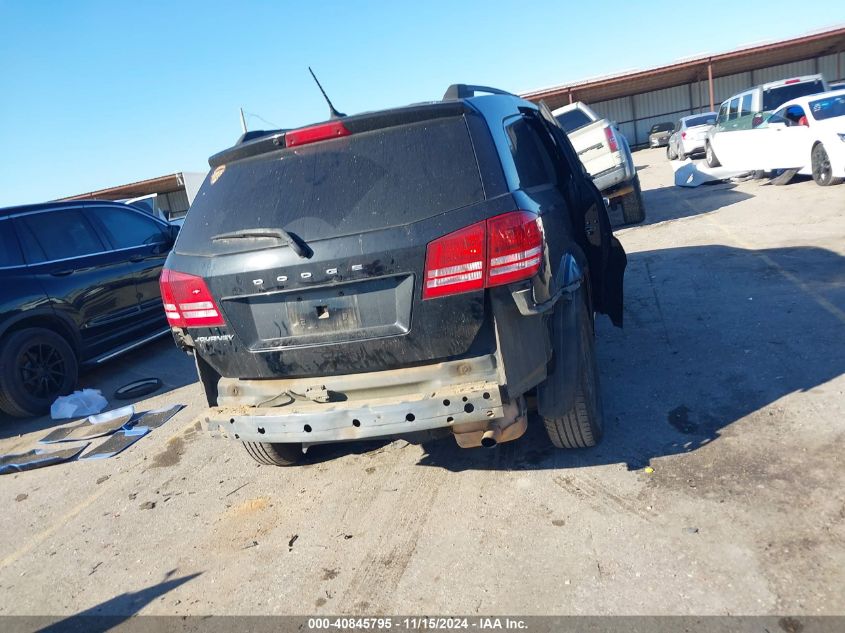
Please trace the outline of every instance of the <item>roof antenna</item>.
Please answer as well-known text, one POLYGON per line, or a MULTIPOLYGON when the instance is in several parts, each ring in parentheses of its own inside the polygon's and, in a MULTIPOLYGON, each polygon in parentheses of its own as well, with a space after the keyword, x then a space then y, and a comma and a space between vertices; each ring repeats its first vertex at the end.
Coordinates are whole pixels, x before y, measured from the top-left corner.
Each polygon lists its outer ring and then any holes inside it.
POLYGON ((327 103, 329 107, 331 115, 330 119, 334 119, 346 117, 347 115, 336 110, 333 105, 320 83, 310 66, 309 65, 308 69, 312 77, 316 83, 319 89, 327 103))

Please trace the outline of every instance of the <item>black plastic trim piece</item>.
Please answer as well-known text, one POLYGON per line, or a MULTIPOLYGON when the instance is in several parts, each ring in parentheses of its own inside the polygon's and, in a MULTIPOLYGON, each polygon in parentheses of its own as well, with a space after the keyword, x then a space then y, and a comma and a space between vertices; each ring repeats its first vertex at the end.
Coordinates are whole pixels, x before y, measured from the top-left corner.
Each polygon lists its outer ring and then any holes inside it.
POLYGON ((159 378, 146 378, 132 382, 117 389, 114 393, 114 397, 120 400, 124 400, 142 397, 157 391, 163 384, 159 378))

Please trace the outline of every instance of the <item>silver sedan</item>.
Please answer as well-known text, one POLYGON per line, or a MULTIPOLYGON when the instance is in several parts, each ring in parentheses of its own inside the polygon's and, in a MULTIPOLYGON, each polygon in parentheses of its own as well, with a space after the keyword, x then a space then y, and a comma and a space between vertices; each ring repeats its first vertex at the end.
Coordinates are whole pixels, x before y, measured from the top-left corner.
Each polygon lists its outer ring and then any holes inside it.
POLYGON ((691 155, 704 152, 706 132, 714 125, 717 115, 714 111, 682 117, 667 145, 667 157, 671 160, 683 160, 691 155))

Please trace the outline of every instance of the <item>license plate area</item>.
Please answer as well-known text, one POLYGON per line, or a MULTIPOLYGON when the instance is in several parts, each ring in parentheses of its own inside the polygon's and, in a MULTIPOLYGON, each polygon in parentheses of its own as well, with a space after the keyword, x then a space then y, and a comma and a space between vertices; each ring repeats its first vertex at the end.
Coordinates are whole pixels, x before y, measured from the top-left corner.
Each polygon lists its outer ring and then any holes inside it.
POLYGON ((255 295, 233 300, 247 302, 254 329, 253 351, 277 348, 341 342, 406 334, 410 329, 410 320, 413 295, 413 275, 361 280, 319 287, 255 295))

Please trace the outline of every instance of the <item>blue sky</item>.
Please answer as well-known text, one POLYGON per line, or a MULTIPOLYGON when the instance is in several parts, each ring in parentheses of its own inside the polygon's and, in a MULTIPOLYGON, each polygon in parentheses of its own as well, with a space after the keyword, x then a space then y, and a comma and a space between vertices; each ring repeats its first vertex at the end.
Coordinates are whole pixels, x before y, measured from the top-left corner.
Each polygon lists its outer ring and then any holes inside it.
MULTIPOLYGON (((845 22, 845 5, 839 0, 818 0, 811 11, 796 10, 795 2, 741 3, 710 4, 669 2, 638 3, 627 0, 579 3, 539 0, 515 3, 461 0, 422 3, 386 2, 164 2, 0 0, 0 206, 46 200, 179 171, 205 171, 209 155, 231 144, 239 134, 238 106, 284 128, 326 118, 326 108, 305 67, 312 65, 339 110, 350 113, 439 98, 451 82, 490 84, 517 92, 620 71, 657 65, 705 52, 717 52, 757 41, 787 37, 845 22), (681 34, 664 29, 673 21, 686 25, 681 34)), ((255 117, 248 117, 250 129, 270 126, 255 117)))

